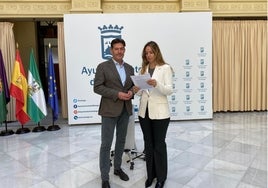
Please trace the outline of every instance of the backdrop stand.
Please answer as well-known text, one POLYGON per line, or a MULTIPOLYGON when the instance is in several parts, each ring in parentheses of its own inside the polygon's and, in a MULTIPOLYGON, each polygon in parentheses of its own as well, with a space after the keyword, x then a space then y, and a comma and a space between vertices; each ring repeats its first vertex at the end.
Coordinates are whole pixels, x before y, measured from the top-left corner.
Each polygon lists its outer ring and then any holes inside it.
POLYGON ((32 132, 42 132, 46 130, 47 129, 43 126, 40 126, 40 122, 38 122, 38 126, 33 128, 32 132))
POLYGON ((2 132, 1 130, 0 136, 7 136, 15 134, 14 133, 14 131, 12 130, 8 130, 7 127, 7 121, 5 121, 5 132, 4 129, 2 132))
POLYGON ((21 124, 21 128, 19 128, 16 132, 16 134, 23 134, 31 132, 30 131, 30 129, 28 128, 24 128, 23 124, 21 124))

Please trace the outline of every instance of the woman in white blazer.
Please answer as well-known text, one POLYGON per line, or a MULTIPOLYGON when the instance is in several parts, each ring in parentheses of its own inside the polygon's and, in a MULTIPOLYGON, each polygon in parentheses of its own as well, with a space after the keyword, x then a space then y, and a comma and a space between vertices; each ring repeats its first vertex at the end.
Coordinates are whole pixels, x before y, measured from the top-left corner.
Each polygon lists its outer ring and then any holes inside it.
POLYGON ((146 163, 147 175, 147 179, 145 183, 145 187, 150 187, 155 177, 157 181, 155 188, 162 188, 164 184, 167 177, 167 151, 165 139, 170 120, 170 116, 169 105, 168 101, 167 96, 172 94, 173 91, 172 86, 172 77, 173 71, 169 64, 165 63, 163 58, 159 47, 157 43, 153 41, 150 41, 144 46, 142 54, 142 66, 140 74, 144 74, 148 73, 151 75, 151 79, 146 82, 153 87, 152 89, 142 90, 136 86, 133 87, 134 92, 140 97, 139 113, 138 111, 139 120, 143 134, 145 146, 146 163))

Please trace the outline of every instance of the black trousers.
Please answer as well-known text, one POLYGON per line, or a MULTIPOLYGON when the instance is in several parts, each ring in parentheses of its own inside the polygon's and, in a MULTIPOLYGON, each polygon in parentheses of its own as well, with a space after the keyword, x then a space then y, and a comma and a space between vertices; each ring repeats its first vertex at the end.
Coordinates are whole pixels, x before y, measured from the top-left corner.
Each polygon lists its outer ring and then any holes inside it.
POLYGON ((167 151, 165 139, 170 120, 170 118, 164 119, 151 120, 148 115, 148 109, 147 109, 145 118, 143 118, 139 117, 139 120, 143 134, 145 149, 147 176, 148 180, 152 180, 156 177, 158 182, 159 181, 161 182, 166 180, 167 176, 167 168, 168 164, 167 159, 167 151))

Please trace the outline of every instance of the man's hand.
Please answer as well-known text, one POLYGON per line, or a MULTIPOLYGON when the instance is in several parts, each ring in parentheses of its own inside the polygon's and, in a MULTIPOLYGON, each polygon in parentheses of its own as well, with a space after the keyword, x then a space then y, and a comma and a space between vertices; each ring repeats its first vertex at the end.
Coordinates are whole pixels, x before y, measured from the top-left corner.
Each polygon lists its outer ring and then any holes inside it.
POLYGON ((118 94, 118 98, 121 100, 130 100, 131 99, 133 95, 132 91, 128 91, 128 93, 120 92, 118 94))

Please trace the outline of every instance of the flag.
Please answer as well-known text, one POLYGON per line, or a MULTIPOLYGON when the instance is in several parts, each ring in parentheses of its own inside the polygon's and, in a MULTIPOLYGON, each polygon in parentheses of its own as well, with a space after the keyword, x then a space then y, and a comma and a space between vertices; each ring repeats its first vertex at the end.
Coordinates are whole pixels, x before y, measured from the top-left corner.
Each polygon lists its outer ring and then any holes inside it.
POLYGON ((30 55, 30 60, 28 74, 28 89, 27 108, 27 112, 29 116, 33 121, 37 123, 47 115, 47 111, 45 98, 44 93, 39 74, 36 64, 33 50, 32 48, 30 55))
POLYGON ((49 51, 48 64, 48 103, 51 108, 53 111, 53 120, 57 120, 58 118, 59 109, 58 102, 57 89, 55 75, 54 69, 54 65, 53 58, 52 50, 50 47, 49 51))
POLYGON ((6 121, 6 117, 8 112, 7 109, 6 104, 9 103, 10 99, 10 95, 9 91, 8 86, 6 75, 4 63, 1 50, 0 51, 0 112, 1 110, 0 117, 0 123, 6 121))
POLYGON ((19 122, 23 125, 24 124, 30 120, 29 116, 27 114, 27 82, 24 69, 23 66, 18 48, 16 51, 16 56, 15 63, 12 75, 10 90, 10 95, 16 99, 16 117, 19 122))

